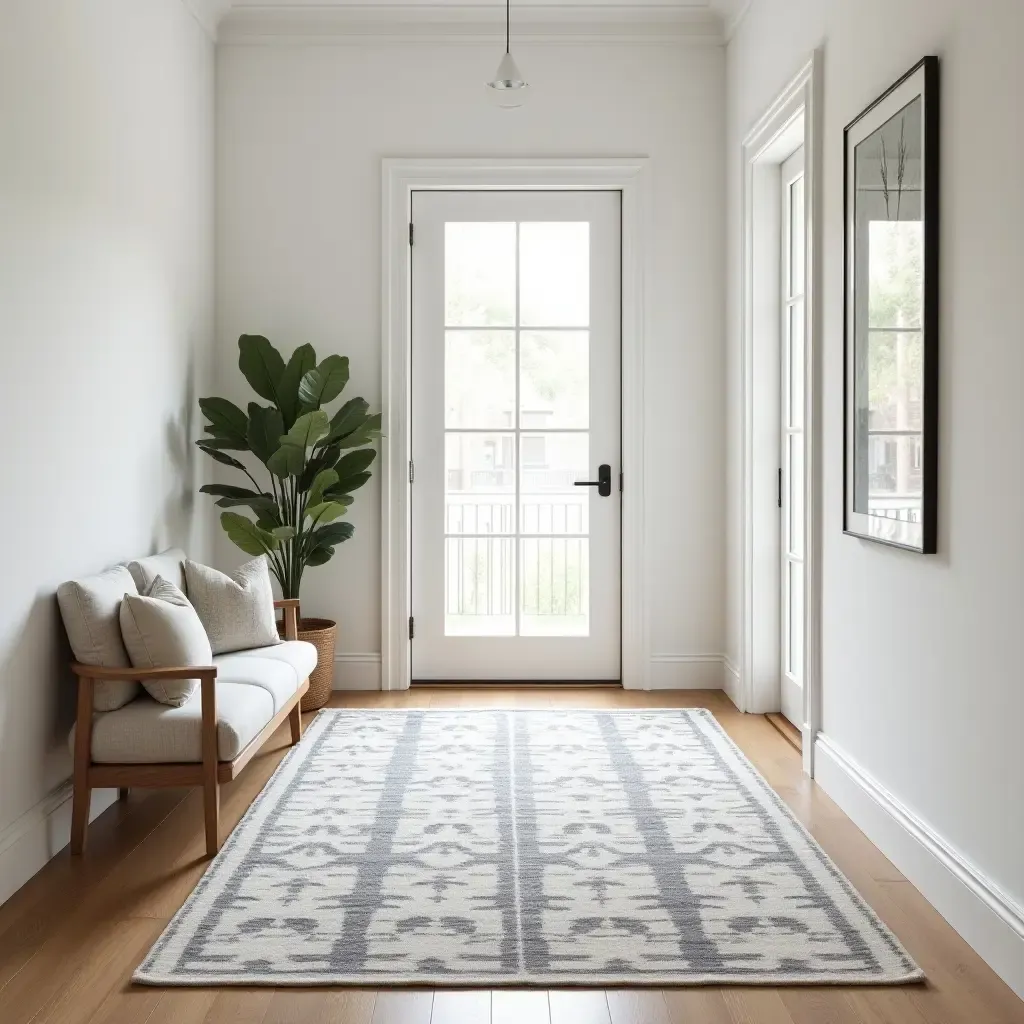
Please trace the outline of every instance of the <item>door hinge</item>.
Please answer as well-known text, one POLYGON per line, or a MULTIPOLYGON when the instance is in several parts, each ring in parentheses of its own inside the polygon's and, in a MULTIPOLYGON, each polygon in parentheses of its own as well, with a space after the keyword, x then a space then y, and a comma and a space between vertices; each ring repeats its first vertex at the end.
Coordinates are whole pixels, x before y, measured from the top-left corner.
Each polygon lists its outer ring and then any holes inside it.
POLYGON ((409 460, 409 475, 408 479, 410 484, 414 483, 414 475, 415 477, 414 468, 414 464, 413 460, 409 460))
POLYGON ((409 638, 410 640, 414 638, 414 617, 410 615, 409 620, 409 638))
POLYGON ((620 471, 619 478, 619 488, 620 494, 624 489, 624 474, 620 471))
POLYGON ((411 221, 409 224, 409 244, 411 247, 414 243, 414 226, 411 221))
POLYGON ((778 471, 778 491, 777 504, 780 509, 783 507, 783 469, 780 467, 778 471))

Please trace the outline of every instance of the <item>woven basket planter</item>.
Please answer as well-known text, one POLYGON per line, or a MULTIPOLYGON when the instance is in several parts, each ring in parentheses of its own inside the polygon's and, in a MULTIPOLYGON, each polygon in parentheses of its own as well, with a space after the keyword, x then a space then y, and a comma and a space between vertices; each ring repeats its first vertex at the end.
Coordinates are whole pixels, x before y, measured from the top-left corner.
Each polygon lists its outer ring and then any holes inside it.
POLYGON ((309 689, 302 699, 302 711, 320 709, 326 704, 332 691, 337 624, 331 620, 316 618, 300 618, 298 625, 298 639, 312 644, 316 647, 318 656, 317 665, 309 677, 309 689))

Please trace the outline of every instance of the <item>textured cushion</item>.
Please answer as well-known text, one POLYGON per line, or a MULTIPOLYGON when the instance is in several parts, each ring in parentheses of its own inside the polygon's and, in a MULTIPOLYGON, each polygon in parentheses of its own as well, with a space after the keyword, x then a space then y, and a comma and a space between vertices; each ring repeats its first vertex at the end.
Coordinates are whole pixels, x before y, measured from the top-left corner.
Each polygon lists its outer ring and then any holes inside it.
MULTIPOLYGON (((75 658, 81 663, 119 668, 128 667, 131 663, 122 639, 119 615, 122 597, 138 593, 132 576, 124 566, 118 566, 103 573, 63 583, 56 592, 63 620, 75 658)), ((126 704, 139 694, 139 685, 136 681, 102 680, 95 683, 93 707, 98 711, 111 711, 126 704)))
MULTIPOLYGON (((181 706, 171 706, 158 702, 145 694, 115 712, 94 717, 92 744, 92 761, 100 763, 174 763, 202 761, 202 726, 201 695, 197 692, 181 706)), ((232 760, 254 739, 275 714, 274 703, 270 694, 260 686, 219 681, 215 684, 217 717, 218 755, 219 760, 232 760)), ((72 729, 70 744, 73 751, 74 733, 72 729)))
MULTIPOLYGON (((285 660, 254 656, 258 651, 233 653, 215 656, 213 661, 218 670, 218 681, 250 685, 264 690, 272 699, 274 713, 278 712, 294 694, 299 684, 294 668, 285 660)), ((279 650, 275 647, 260 650, 279 650)))
POLYGON ((214 655, 280 644, 273 604, 274 600, 267 561, 261 557, 244 564, 229 575, 186 559, 184 567, 189 597, 205 627, 214 655))
POLYGON ((145 594, 159 575, 183 591, 187 592, 184 575, 183 564, 186 558, 185 552, 178 548, 170 548, 155 555, 128 562, 127 567, 133 578, 139 594, 145 594))
MULTIPOLYGON (((146 595, 127 594, 122 601, 120 615, 122 636, 134 668, 150 668, 186 666, 208 666, 212 664, 212 653, 209 641, 200 619, 186 597, 176 586, 158 576, 146 595)), ((156 701, 175 706, 183 705, 201 685, 197 679, 158 681, 142 680, 143 686, 156 701)))
POLYGON ((286 662, 294 671, 297 685, 308 678, 316 666, 318 658, 317 649, 313 644, 303 641, 285 641, 275 646, 239 652, 239 656, 286 662))

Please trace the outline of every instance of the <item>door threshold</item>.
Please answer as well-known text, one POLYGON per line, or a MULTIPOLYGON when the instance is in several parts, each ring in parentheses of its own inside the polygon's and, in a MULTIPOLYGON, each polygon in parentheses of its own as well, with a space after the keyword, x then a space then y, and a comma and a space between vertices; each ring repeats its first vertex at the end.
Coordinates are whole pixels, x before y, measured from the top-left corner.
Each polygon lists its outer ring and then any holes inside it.
POLYGON ((802 752, 802 737, 800 731, 787 719, 780 713, 767 713, 765 716, 775 729, 782 735, 785 740, 799 752, 802 752))
POLYGON ((496 687, 517 688, 541 688, 545 689, 556 688, 622 688, 621 681, 615 680, 515 680, 501 679, 479 680, 420 680, 414 679, 410 682, 412 687, 477 688, 492 688, 496 687))

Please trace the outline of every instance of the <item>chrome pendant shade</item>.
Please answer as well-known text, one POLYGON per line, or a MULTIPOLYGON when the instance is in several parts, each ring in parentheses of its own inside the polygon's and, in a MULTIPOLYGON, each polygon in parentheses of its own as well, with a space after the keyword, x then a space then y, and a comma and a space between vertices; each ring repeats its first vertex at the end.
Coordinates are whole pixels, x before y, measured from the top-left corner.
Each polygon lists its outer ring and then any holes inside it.
POLYGON ((487 83, 492 100, 501 108, 509 109, 521 106, 525 101, 529 91, 529 87, 510 52, 510 0, 506 0, 506 50, 498 66, 494 79, 487 83))

